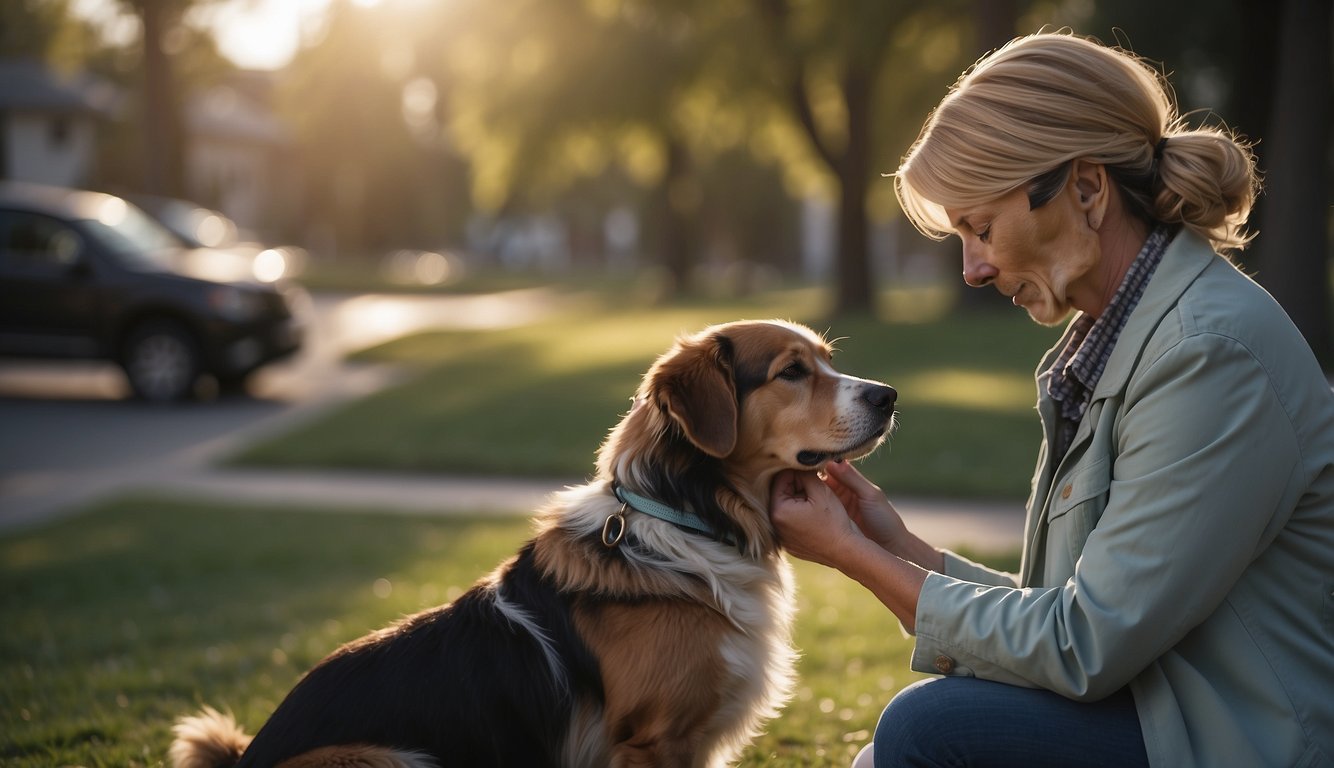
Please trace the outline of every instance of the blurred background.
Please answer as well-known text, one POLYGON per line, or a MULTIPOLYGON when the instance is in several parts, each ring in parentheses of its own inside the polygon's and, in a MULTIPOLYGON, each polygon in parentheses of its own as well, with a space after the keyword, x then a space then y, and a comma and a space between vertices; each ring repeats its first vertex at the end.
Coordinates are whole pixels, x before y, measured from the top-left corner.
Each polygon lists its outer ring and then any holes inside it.
MULTIPOLYGON (((898 388, 900 429, 863 467, 919 535, 1017 570, 1025 499, 1039 440, 1031 370, 1059 330, 1037 326, 993 292, 964 289, 957 240, 930 242, 903 221, 889 179, 929 112, 968 65, 1016 35, 1064 27, 1133 50, 1166 72, 1189 121, 1224 125, 1253 141, 1266 184, 1251 224, 1262 233, 1239 259, 1283 304, 1329 370, 1334 371, 1331 245, 1332 4, 1326 0, 95 0, 0 0, 0 358, 11 336, 50 358, 11 322, 25 308, 105 360, 0 360, 0 708, 5 765, 162 765, 173 718, 206 702, 233 710, 253 731, 299 675, 341 641, 457 595, 530 533, 527 516, 555 489, 588 476, 594 455, 650 363, 680 333, 743 317, 791 317, 838 339, 839 367, 898 388), (254 262, 247 279, 169 280, 178 313, 126 319, 128 302, 89 298, 108 254, 156 276, 161 250, 215 272, 243 257, 254 262), (104 192, 53 201, 12 181, 104 192), (77 249, 117 231, 109 253, 77 249), (203 340, 219 351, 203 377, 203 340)), ((912 646, 874 597, 832 571, 799 563, 801 682, 792 705, 740 762, 741 766, 847 766, 893 693, 909 683, 912 646)))
POLYGON ((228 219, 244 239, 299 246, 311 284, 350 287, 388 281, 443 285, 469 270, 561 277, 595 272, 653 278, 654 300, 760 290, 786 279, 828 287, 827 314, 874 313, 886 286, 942 282, 964 305, 994 305, 993 292, 965 291, 957 277, 957 244, 931 244, 904 224, 887 180, 930 110, 969 63, 1017 34, 1066 26, 1162 63, 1190 120, 1224 124, 1254 141, 1267 188, 1252 222, 1263 234, 1241 259, 1285 306, 1327 364, 1331 358, 1331 10, 1326 0, 1121 0, 1115 3, 1090 0, 705 0, 11 0, 0 6, 0 177, 189 201, 228 219))

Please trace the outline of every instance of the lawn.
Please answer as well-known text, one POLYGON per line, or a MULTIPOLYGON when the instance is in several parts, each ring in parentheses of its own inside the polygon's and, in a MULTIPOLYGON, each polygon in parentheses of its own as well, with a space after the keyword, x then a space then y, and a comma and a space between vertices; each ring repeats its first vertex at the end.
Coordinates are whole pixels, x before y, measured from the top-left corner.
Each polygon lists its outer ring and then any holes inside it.
POLYGON ((579 308, 534 325, 493 331, 434 332, 401 339, 360 355, 362 360, 402 364, 417 372, 408 382, 342 408, 311 424, 250 448, 233 460, 240 464, 282 467, 314 467, 569 478, 589 474, 597 446, 626 409, 644 371, 681 334, 737 318, 781 317, 807 322, 837 341, 836 363, 850 373, 891 383, 899 390, 900 427, 889 449, 867 461, 864 468, 883 487, 898 494, 1021 500, 1026 496, 1039 437, 1031 372, 1057 331, 1036 326, 1021 312, 943 315, 939 297, 921 293, 888 295, 887 319, 823 321, 819 291, 774 292, 752 300, 667 307, 641 306, 634 296, 591 293, 579 308))
MULTIPOLYGON (((367 513, 323 514, 291 509, 186 503, 163 498, 126 498, 104 504, 82 517, 0 539, 0 625, 0 764, 7 766, 157 766, 164 760, 172 719, 205 703, 231 710, 252 733, 302 672, 342 642, 413 611, 450 600, 515 549, 530 531, 525 517, 444 519, 367 513)), ((743 766, 843 766, 870 735, 884 701, 918 676, 907 670, 911 646, 890 616, 868 593, 832 572, 801 562, 797 565, 800 603, 796 642, 803 654, 797 696, 746 755, 743 766)))

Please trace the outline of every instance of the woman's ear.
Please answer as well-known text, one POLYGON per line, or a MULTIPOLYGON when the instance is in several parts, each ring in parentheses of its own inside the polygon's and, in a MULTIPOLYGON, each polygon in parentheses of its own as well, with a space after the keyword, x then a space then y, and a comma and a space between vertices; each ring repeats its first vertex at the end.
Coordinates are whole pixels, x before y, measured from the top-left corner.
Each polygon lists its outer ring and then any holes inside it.
POLYGON ((1097 230, 1104 221, 1111 193, 1108 176, 1105 165, 1082 159, 1074 162, 1072 180, 1077 197, 1077 204, 1080 211, 1084 214, 1091 229, 1097 230))

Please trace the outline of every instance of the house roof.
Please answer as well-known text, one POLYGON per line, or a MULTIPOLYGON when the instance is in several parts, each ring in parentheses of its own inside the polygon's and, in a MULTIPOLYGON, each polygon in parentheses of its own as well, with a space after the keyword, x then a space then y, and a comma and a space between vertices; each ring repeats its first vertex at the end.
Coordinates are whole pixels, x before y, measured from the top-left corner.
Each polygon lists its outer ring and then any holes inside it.
POLYGON ((114 95, 109 85, 85 74, 65 75, 36 59, 20 58, 16 59, 0 59, 0 111, 33 111, 104 114, 110 111, 114 95))

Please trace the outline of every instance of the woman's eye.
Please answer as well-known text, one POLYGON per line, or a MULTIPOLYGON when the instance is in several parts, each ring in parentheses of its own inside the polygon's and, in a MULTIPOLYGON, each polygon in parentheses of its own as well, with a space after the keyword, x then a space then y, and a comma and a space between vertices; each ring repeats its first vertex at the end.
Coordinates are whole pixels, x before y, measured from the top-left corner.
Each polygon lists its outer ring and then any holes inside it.
POLYGON ((805 371, 804 367, 797 363, 793 363, 785 368, 778 374, 778 378, 791 381, 799 379, 805 375, 805 371))
POLYGON ((985 243, 990 241, 991 232, 990 231, 990 227, 987 227, 986 229, 977 233, 977 237, 980 241, 985 243))

